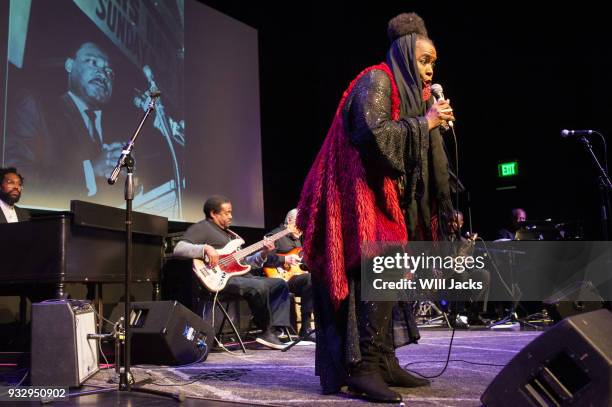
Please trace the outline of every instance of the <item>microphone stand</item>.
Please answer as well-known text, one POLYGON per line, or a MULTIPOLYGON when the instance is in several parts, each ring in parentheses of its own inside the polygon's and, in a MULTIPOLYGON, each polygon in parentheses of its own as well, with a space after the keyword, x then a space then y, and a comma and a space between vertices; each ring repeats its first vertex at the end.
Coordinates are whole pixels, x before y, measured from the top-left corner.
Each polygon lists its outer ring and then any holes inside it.
POLYGON ((282 351, 280 352, 286 352, 296 345, 300 342, 307 339, 313 340, 312 336, 311 335, 316 331, 314 330, 316 329, 308 328, 305 333, 298 337, 298 339, 294 341, 284 348, 280 350, 282 351))
MULTIPOLYGON (((119 374, 119 391, 144 393, 173 398, 178 401, 184 401, 185 397, 182 393, 169 393, 151 389, 138 387, 152 382, 151 377, 135 384, 130 370, 131 360, 131 322, 130 315, 131 311, 130 288, 132 277, 132 257, 133 253, 132 236, 132 203, 134 196, 133 176, 134 160, 131 153, 142 128, 148 117, 155 109, 155 103, 161 92, 152 90, 149 94, 151 100, 135 132, 129 142, 123 148, 122 154, 107 181, 111 185, 115 184, 122 168, 126 169, 127 175, 125 185, 126 216, 125 227, 126 234, 125 247, 126 251, 124 289, 125 287, 125 303, 123 323, 123 336, 119 331, 111 335, 115 340, 115 364, 116 370, 119 374), (121 350, 123 346, 123 368, 119 367, 121 360, 121 350)), ((117 389, 108 388, 82 392, 78 396, 109 392, 117 389)), ((108 335, 93 335, 90 339, 99 339, 108 338, 108 335)))
MULTIPOLYGON (((503 253, 507 251, 508 257, 508 268, 510 280, 510 287, 506 283, 499 272, 495 266, 495 268, 501 283, 506 291, 510 296, 511 300, 509 311, 509 315, 505 316, 505 309, 502 310, 502 318, 491 323, 486 327, 490 329, 510 323, 518 323, 519 321, 517 317, 516 310, 522 295, 520 288, 514 278, 514 269, 516 265, 515 250, 515 244, 512 240, 508 250, 502 250, 503 253)), ((521 254, 525 252, 517 252, 521 254)))
MULTIPOLYGON (((580 140, 592 157, 593 161, 599 172, 598 181, 600 193, 601 207, 601 219, 602 237, 604 241, 610 241, 610 219, 609 221, 610 208, 609 191, 612 190, 612 183, 607 173, 607 164, 605 170, 601 165, 593 151, 592 146, 589 140, 586 136, 581 136, 580 140)), ((610 309, 610 300, 606 304, 606 308, 610 309)), ((608 258, 608 265, 611 260, 608 258)), ((596 133, 601 135, 599 132, 594 132, 596 133)))
MULTIPOLYGON (((141 130, 146 120, 155 109, 155 105, 157 98, 162 94, 158 91, 150 93, 150 102, 135 132, 130 140, 123 148, 122 154, 108 180, 109 184, 114 185, 122 168, 126 169, 127 175, 125 185, 126 217, 125 226, 126 234, 125 249, 126 247, 125 268, 125 279, 124 283, 125 291, 124 325, 123 348, 123 368, 119 374, 119 391, 125 391, 129 392, 135 390, 140 392, 173 397, 176 398, 179 396, 148 389, 133 387, 134 381, 130 371, 131 359, 131 322, 130 315, 131 311, 130 288, 132 277, 132 258, 133 254, 132 233, 132 202, 134 198, 133 172, 134 168, 134 160, 131 154, 141 130)), ((146 384, 152 380, 148 379, 140 383, 134 385, 146 384)), ((116 365, 121 358, 117 354, 115 360, 116 365)))
POLYGON ((130 351, 131 341, 130 316, 131 307, 130 294, 130 287, 132 276, 132 256, 133 252, 132 241, 132 202, 134 198, 133 172, 134 168, 134 160, 131 154, 136 141, 145 122, 149 116, 155 109, 155 103, 160 93, 152 93, 149 105, 135 132, 130 140, 123 148, 122 154, 108 180, 109 185, 114 185, 122 168, 126 169, 127 175, 125 183, 126 219, 125 224, 126 237, 125 246, 126 250, 125 265, 125 278, 124 282, 125 294, 125 300, 124 319, 125 323, 124 352, 124 365, 119 377, 119 391, 131 391, 131 387, 133 380, 130 370, 130 362, 131 355, 130 351))
POLYGON ((608 241, 610 236, 610 231, 609 216, 610 212, 609 191, 612 190, 612 183, 606 171, 602 166, 594 152, 591 144, 589 140, 586 136, 581 136, 580 140, 590 154, 599 173, 598 180, 600 193, 601 207, 601 223, 603 240, 608 241))

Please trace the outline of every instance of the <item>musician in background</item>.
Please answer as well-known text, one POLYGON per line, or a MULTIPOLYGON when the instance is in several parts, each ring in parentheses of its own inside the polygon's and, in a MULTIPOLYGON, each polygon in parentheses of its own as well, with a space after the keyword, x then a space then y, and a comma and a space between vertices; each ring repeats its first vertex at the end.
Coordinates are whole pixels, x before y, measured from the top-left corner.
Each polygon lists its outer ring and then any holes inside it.
POLYGON ((519 228, 519 224, 526 221, 527 217, 525 210, 521 208, 514 208, 511 213, 512 215, 509 225, 505 228, 501 229, 498 231, 496 239, 504 239, 515 240, 516 232, 519 228))
POLYGON ((12 167, 9 168, 0 168, 0 178, 1 182, 0 187, 0 224, 5 223, 11 223, 31 220, 30 219, 30 215, 28 210, 20 208, 15 205, 19 200, 21 196, 24 178, 17 172, 16 168, 12 167))
MULTIPOLYGON (((292 209, 287 214, 284 223, 275 229, 269 232, 267 236, 272 235, 285 229, 289 229, 293 232, 284 236, 275 242, 275 254, 284 261, 283 269, 289 269, 288 273, 293 273, 286 281, 290 292, 297 296, 301 297, 301 325, 299 333, 300 336, 306 336, 312 320, 313 305, 312 298, 312 286, 311 277, 309 273, 301 269, 298 264, 301 258, 301 251, 302 243, 301 239, 302 233, 295 225, 298 209, 292 209)), ((266 273, 269 268, 274 269, 268 260, 265 266, 266 273)), ((283 278, 282 272, 273 276, 283 278)))
MULTIPOLYGON (((453 273, 452 278, 457 281, 467 281, 470 279, 476 282, 482 282, 482 290, 473 290, 470 292, 469 299, 465 301, 455 301, 451 306, 449 321, 457 328, 469 328, 469 325, 485 325, 486 321, 481 318, 480 313, 483 301, 487 303, 491 277, 489 271, 485 269, 474 269, 460 273, 453 273)), ((469 232, 464 235, 462 231, 464 223, 464 217, 462 212, 458 210, 453 210, 453 217, 450 223, 450 240, 456 242, 457 246, 457 254, 461 256, 469 256, 473 255, 475 244, 479 234, 469 232)))
MULTIPOLYGON (((289 311, 290 309, 289 292, 287 285, 284 280, 258 277, 248 273, 243 275, 230 277, 223 291, 241 296, 247 301, 257 326, 263 331, 256 339, 257 342, 272 349, 283 349, 285 345, 280 341, 276 334, 277 328, 285 327, 290 325, 289 311)), ((189 227, 181 240, 174 249, 174 255, 194 259, 203 259, 212 267, 216 267, 219 259, 217 251, 225 246, 231 241, 240 237, 229 229, 232 219, 232 204, 228 198, 221 196, 212 196, 204 204, 205 219, 189 227)), ((277 256, 270 253, 274 250, 274 244, 269 241, 265 241, 263 249, 243 260, 243 263, 259 269, 266 263, 282 266, 284 262, 277 256)))

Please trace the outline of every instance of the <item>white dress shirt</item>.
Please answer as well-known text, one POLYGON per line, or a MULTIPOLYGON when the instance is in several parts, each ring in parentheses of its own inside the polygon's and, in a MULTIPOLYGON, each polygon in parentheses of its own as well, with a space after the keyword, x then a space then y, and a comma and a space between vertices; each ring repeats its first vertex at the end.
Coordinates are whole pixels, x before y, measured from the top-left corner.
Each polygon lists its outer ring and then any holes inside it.
MULTIPOLYGON (((83 167, 85 183, 88 192, 88 196, 94 196, 97 192, 97 186, 92 162, 88 159, 83 161, 83 167)), ((95 133, 90 119, 87 115, 86 111, 88 107, 80 98, 70 91, 68 93, 75 104, 86 126, 92 141, 95 133)), ((95 126, 99 137, 99 141, 102 145, 103 141, 101 123, 101 110, 95 110, 95 126)))
MULTIPOLYGON (((93 140, 94 134, 91 121, 89 117, 86 112, 88 108, 84 101, 70 91, 68 93, 71 98, 75 104, 89 132, 89 135, 93 140)), ((95 116, 95 123, 94 123, 99 139, 100 144, 104 143, 103 142, 102 130, 101 121, 101 110, 94 110, 95 116)))
POLYGON ((7 221, 7 223, 13 223, 18 222, 18 219, 17 214, 13 205, 10 205, 5 202, 1 199, 0 200, 0 207, 2 210, 7 221))

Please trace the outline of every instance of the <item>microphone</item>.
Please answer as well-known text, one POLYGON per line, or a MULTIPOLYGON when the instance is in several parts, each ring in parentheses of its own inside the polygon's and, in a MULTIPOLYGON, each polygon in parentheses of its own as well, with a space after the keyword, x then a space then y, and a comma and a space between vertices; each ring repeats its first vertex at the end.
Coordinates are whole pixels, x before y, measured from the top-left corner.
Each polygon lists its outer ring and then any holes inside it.
POLYGON ((159 97, 161 95, 161 91, 157 90, 154 90, 149 92, 149 96, 152 98, 159 97))
POLYGON ((580 137, 590 135, 596 132, 593 130, 573 130, 563 129, 561 132, 561 137, 565 138, 567 137, 574 136, 578 136, 580 137))
MULTIPOLYGON (((432 85, 431 86, 431 91, 435 98, 439 100, 440 99, 445 99, 442 86, 439 84, 434 84, 432 85)), ((448 121, 448 125, 453 129, 454 125, 453 121, 448 121)))

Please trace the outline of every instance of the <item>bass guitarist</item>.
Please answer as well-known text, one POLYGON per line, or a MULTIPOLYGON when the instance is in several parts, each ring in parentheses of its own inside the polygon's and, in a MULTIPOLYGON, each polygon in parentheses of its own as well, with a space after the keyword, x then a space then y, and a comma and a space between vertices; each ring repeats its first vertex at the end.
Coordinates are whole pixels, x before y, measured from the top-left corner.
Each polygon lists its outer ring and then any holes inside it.
MULTIPOLYGON (((290 325, 289 311, 290 309, 289 292, 287 285, 284 280, 258 277, 248 273, 243 275, 235 276, 229 279, 223 291, 241 296, 247 301, 255 323, 263 332, 255 340, 268 348, 281 350, 285 347, 276 334, 277 328, 285 327, 290 325)), ((175 256, 193 259, 203 259, 210 267, 215 267, 219 261, 217 250, 221 249, 234 239, 239 239, 238 235, 229 229, 232 219, 232 205, 228 198, 217 195, 209 198, 204 205, 205 219, 189 227, 181 240, 174 249, 175 256)), ((275 248, 271 241, 264 241, 263 248, 257 252, 243 260, 243 264, 257 268, 261 268, 264 263, 283 265, 285 261, 270 252, 275 248)))

